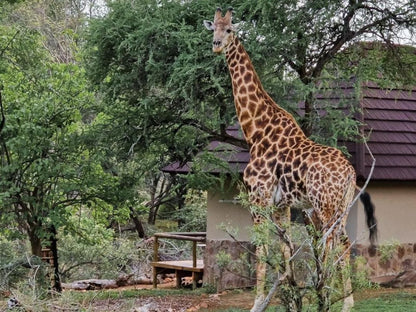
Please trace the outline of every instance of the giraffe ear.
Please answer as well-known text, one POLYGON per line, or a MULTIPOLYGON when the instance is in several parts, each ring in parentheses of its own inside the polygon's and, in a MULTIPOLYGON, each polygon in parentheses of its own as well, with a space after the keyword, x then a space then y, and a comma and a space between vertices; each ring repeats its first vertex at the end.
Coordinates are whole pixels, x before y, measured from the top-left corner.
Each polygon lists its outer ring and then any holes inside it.
POLYGON ((232 30, 235 32, 239 31, 242 25, 242 22, 240 22, 238 23, 232 24, 232 30))
POLYGON ((214 31, 214 25, 212 21, 210 21, 204 20, 203 23, 205 27, 209 30, 214 31))

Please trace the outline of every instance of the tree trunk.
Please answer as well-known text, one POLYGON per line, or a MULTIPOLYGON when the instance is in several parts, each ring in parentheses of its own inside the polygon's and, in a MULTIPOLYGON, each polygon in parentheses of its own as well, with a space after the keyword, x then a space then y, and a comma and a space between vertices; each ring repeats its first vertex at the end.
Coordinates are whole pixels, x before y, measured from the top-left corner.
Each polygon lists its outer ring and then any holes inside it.
POLYGON ((304 119, 302 125, 302 129, 307 137, 310 137, 313 132, 313 127, 315 115, 314 117, 315 112, 313 110, 314 95, 310 91, 305 99, 305 114, 304 119))
MULTIPOLYGON (((183 194, 179 194, 177 195, 177 199, 178 205, 177 203, 177 208, 179 212, 184 208, 185 204, 185 198, 183 194)), ((185 219, 182 217, 180 216, 184 215, 182 213, 178 213, 178 226, 180 227, 184 225, 185 223, 185 219)))
POLYGON ((155 225, 156 218, 159 207, 160 206, 151 206, 149 210, 148 220, 148 224, 153 225, 155 225))
POLYGON ((29 229, 27 231, 29 238, 31 246, 31 249, 32 255, 36 256, 41 257, 41 249, 42 251, 41 239, 36 235, 37 226, 33 224, 31 224, 30 226, 29 224, 29 229))
POLYGON ((136 213, 132 207, 129 207, 130 211, 130 216, 134 223, 136 231, 137 231, 139 238, 144 238, 146 237, 143 225, 141 221, 138 217, 136 213))
POLYGON ((52 225, 50 229, 52 234, 51 239, 51 249, 53 257, 54 277, 54 282, 53 289, 58 292, 61 292, 62 290, 59 271, 58 257, 58 253, 57 242, 58 241, 57 237, 57 233, 56 229, 54 225, 52 225))

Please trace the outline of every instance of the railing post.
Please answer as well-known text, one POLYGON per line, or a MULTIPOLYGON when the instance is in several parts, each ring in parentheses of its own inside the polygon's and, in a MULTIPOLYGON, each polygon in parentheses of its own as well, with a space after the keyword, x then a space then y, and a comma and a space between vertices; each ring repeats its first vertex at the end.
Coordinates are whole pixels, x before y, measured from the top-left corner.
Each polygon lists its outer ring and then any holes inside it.
POLYGON ((153 261, 155 262, 159 261, 158 255, 158 251, 159 245, 158 238, 157 236, 153 236, 155 237, 154 244, 154 250, 153 261))
POLYGON ((195 241, 193 241, 192 253, 193 267, 195 268, 197 265, 197 254, 196 250, 197 246, 197 242, 195 241))
MULTIPOLYGON (((193 244, 192 249, 192 255, 193 267, 195 268, 197 265, 197 247, 197 243, 198 242, 194 241, 191 243, 193 244)), ((194 272, 192 272, 192 288, 195 290, 197 286, 196 273, 194 272)))
MULTIPOLYGON (((159 260, 158 257, 158 249, 159 245, 158 238, 157 236, 154 236, 154 250, 153 261, 156 262, 159 260)), ((157 288, 157 269, 155 266, 153 269, 153 288, 157 288)))

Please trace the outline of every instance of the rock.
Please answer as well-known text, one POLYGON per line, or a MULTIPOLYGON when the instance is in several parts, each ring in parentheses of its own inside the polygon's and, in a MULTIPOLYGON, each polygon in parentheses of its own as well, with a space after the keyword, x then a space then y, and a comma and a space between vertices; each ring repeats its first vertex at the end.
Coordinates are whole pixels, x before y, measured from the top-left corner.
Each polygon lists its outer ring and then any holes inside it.
POLYGON ((380 285, 384 287, 397 288, 411 287, 415 287, 416 285, 416 270, 407 270, 402 272, 388 280, 381 282, 380 285))
POLYGON ((134 308, 133 312, 149 312, 154 311, 156 307, 155 303, 151 302, 152 303, 148 303, 142 306, 134 308))
POLYGON ((89 279, 87 280, 83 280, 77 281, 70 283, 62 283, 62 287, 66 289, 85 290, 111 289, 119 287, 118 286, 115 280, 101 279, 89 279))
POLYGON ((8 299, 7 303, 8 309, 13 309, 19 307, 20 305, 19 301, 14 297, 12 297, 8 299))

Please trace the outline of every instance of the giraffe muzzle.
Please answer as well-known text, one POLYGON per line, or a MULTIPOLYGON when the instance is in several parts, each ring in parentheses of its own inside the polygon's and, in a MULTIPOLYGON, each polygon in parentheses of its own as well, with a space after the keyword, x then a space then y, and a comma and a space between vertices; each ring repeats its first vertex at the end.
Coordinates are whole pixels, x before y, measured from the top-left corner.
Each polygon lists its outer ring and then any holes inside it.
POLYGON ((213 52, 216 53, 220 53, 222 52, 222 48, 221 41, 219 40, 214 40, 213 43, 213 52))

